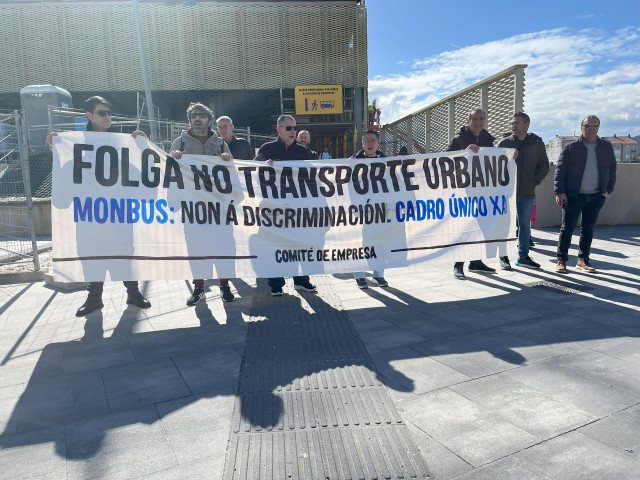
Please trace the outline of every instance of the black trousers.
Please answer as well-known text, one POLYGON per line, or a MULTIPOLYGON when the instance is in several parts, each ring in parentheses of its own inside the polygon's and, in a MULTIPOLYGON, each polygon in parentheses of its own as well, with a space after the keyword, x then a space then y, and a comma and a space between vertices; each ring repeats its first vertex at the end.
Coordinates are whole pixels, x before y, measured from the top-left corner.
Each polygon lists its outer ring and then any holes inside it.
POLYGON ((600 194, 579 194, 575 197, 567 197, 567 202, 563 208, 562 215, 562 220, 557 251, 557 257, 567 261, 568 259, 568 251, 571 244, 572 234, 580 215, 582 215, 581 228, 580 234, 578 258, 589 258, 591 244, 593 239, 593 235, 598 216, 601 209, 605 202, 606 198, 600 194))
MULTIPOLYGON (((102 297, 104 282, 90 282, 87 289, 89 293, 88 292, 88 297, 97 299, 102 297)), ((124 281, 123 283, 126 288, 128 294, 135 293, 138 289, 138 281, 124 281)))

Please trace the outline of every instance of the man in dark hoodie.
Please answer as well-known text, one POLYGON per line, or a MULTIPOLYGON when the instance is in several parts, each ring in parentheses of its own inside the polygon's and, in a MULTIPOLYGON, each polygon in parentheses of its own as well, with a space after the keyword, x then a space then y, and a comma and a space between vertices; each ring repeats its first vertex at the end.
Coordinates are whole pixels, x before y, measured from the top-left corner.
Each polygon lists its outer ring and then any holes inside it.
MULTIPOLYGON (((105 132, 111 132, 112 116, 109 102, 100 96, 93 96, 85 101, 85 112, 88 121, 86 127, 86 131, 105 132)), ((88 296, 84 304, 77 310, 76 315, 77 317, 85 316, 94 311, 104 307, 102 297, 104 282, 91 281, 87 286, 88 296)), ((149 308, 152 304, 140 293, 137 281, 123 281, 127 291, 127 298, 126 303, 141 308, 149 308)), ((46 142, 51 146, 53 136, 58 135, 55 131, 48 135, 46 142)), ((132 133, 133 138, 139 135, 146 137, 144 132, 137 130, 132 133)))
MULTIPOLYGON (((497 147, 514 148, 518 151, 516 158, 517 170, 516 197, 518 232, 518 259, 515 265, 535 269, 541 266, 529 257, 530 239, 530 221, 535 200, 535 188, 542 182, 549 170, 549 163, 544 143, 540 137, 528 131, 530 124, 530 117, 522 112, 514 114, 512 121, 512 135, 499 141, 497 147)), ((511 267, 508 257, 504 256, 500 258, 500 267, 510 271, 511 267)))
MULTIPOLYGON (((475 108, 469 114, 467 126, 461 128, 459 132, 453 139, 448 147, 447 151, 455 151, 459 150, 470 149, 476 154, 480 147, 493 147, 494 137, 485 130, 486 114, 481 108, 475 108)), ((496 270, 488 266, 480 260, 474 260, 469 263, 469 271, 484 273, 494 273, 496 270)), ((454 265, 454 277, 460 279, 466 278, 463 271, 464 262, 456 262, 454 265)))

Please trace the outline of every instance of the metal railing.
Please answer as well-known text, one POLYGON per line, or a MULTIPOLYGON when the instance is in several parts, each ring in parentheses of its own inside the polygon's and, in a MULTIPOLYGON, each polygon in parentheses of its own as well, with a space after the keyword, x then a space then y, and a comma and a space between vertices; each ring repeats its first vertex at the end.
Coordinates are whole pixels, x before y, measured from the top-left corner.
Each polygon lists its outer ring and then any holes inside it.
POLYGON ((460 127, 466 126, 469 112, 474 108, 482 108, 487 114, 486 130, 497 138, 501 138, 504 132, 510 131, 511 121, 513 113, 522 111, 524 103, 524 78, 527 65, 517 64, 420 110, 389 124, 384 125, 381 131, 381 147, 387 155, 396 154, 402 146, 406 146, 410 154, 419 154, 431 152, 445 151, 460 127))
POLYGON ((0 265, 19 262, 27 268, 32 265, 34 271, 38 271, 40 267, 35 229, 35 221, 32 200, 30 168, 25 123, 20 111, 0 112, 0 265))

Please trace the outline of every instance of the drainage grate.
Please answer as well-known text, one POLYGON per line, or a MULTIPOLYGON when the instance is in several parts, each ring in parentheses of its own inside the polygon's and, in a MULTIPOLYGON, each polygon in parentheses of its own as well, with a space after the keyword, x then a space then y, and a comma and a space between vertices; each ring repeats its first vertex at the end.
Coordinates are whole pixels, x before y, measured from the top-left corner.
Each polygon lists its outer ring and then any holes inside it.
POLYGON ((526 287, 534 287, 549 291, 554 293, 563 294, 570 294, 581 293, 586 292, 592 290, 592 287, 582 285, 574 284, 566 284, 558 283, 550 281, 539 281, 525 284, 526 287))

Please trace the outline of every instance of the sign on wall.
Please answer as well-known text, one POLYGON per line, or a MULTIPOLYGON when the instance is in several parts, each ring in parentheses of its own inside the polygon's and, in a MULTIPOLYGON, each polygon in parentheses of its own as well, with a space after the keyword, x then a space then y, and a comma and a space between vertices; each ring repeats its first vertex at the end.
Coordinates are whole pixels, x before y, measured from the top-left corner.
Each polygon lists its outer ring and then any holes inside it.
POLYGON ((295 87, 295 95, 296 115, 334 114, 343 114, 343 106, 342 85, 303 85, 295 87))

